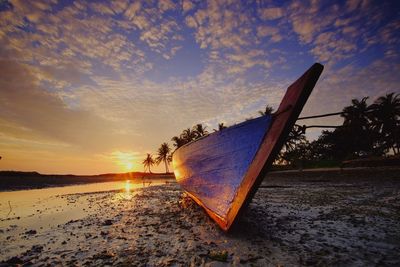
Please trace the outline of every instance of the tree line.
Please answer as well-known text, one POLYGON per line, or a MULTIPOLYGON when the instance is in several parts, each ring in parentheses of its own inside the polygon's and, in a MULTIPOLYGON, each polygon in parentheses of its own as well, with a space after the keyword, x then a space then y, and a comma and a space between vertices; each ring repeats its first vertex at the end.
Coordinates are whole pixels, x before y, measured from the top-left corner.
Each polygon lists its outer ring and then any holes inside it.
MULTIPOLYGON (((337 113, 344 119, 343 124, 338 126, 332 131, 324 130, 318 138, 312 142, 308 141, 305 135, 306 125, 295 125, 289 134, 277 159, 278 164, 295 164, 300 161, 318 162, 323 161, 339 162, 344 160, 370 156, 381 156, 391 153, 398 155, 400 152, 400 94, 390 93, 376 99, 371 105, 367 103, 368 97, 365 97, 360 100, 356 99, 351 100, 351 104, 343 108, 342 112, 337 113)), ((186 128, 180 134, 171 138, 174 148, 176 149, 186 144, 208 135, 207 127, 200 123, 190 128, 186 128)), ((143 162, 144 168, 150 172, 153 165, 164 163, 167 174, 169 171, 168 165, 172 160, 172 150, 168 143, 164 142, 159 148, 154 159, 149 152, 143 162)), ((273 108, 267 105, 264 111, 259 111, 260 116, 273 115, 273 108)), ((223 123, 218 123, 218 129, 212 129, 215 131, 220 131, 228 127, 223 123)))
MULTIPOLYGON (((182 132, 179 136, 175 136, 170 139, 173 143, 173 147, 176 149, 188 143, 198 139, 205 136, 210 133, 206 130, 207 127, 202 124, 198 124, 190 128, 188 128, 182 131, 182 132)), ((146 157, 142 163, 144 165, 145 171, 148 170, 151 174, 151 167, 156 164, 159 165, 162 161, 165 165, 166 173, 170 172, 169 171, 168 165, 172 160, 172 152, 173 152, 168 143, 165 142, 160 145, 155 159, 149 152, 146 157)), ((227 127, 221 122, 218 129, 221 130, 227 127)))
POLYGON ((295 125, 288 138, 279 156, 278 161, 296 165, 299 161, 304 162, 313 162, 330 161, 338 163, 344 160, 348 160, 366 157, 378 156, 379 157, 390 154, 399 155, 400 151, 400 94, 390 93, 376 99, 372 104, 367 104, 368 96, 361 99, 352 99, 349 106, 344 107, 340 115, 343 119, 343 124, 332 130, 324 130, 320 136, 312 142, 308 141, 304 134, 306 126, 295 125))

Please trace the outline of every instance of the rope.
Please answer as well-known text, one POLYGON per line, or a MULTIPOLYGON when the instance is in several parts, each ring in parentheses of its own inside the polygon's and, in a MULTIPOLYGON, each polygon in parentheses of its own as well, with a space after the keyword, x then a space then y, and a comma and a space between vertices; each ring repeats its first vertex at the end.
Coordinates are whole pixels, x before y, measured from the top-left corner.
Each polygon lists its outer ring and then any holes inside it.
POLYGON ((339 128, 343 126, 339 125, 333 126, 327 125, 309 125, 311 126, 306 126, 306 128, 339 128))
POLYGON ((309 119, 318 118, 332 116, 341 115, 345 113, 343 112, 336 112, 334 113, 330 113, 318 115, 310 116, 302 117, 300 117, 296 120, 302 120, 309 119))
POLYGON ((305 125, 301 125, 295 124, 299 129, 299 131, 303 134, 307 133, 306 132, 306 129, 311 128, 339 128, 343 126, 339 126, 323 125, 311 125, 309 126, 305 125))
MULTIPOLYGON (((311 125, 309 126, 305 125, 301 125, 295 124, 295 126, 299 127, 300 132, 305 135, 306 129, 311 128, 339 128, 344 126, 336 125, 311 125)), ((330 113, 318 115, 309 116, 305 117, 301 117, 296 120, 301 120, 317 118, 332 116, 341 115, 345 113, 343 112, 337 112, 333 113, 330 113)), ((292 108, 292 105, 288 105, 288 106, 279 112, 276 112, 271 115, 274 117, 279 116, 279 115, 288 111, 292 108)))

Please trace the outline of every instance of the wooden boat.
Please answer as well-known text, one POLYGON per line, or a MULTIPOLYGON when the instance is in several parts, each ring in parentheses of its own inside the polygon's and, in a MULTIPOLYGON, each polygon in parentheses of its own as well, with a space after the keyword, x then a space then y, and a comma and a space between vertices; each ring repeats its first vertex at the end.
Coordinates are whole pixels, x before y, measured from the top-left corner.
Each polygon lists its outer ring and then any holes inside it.
POLYGON ((322 64, 316 63, 289 87, 276 113, 269 116, 264 116, 244 122, 211 134, 181 147, 173 153, 173 164, 176 180, 192 199, 205 209, 209 215, 224 231, 228 231, 239 215, 251 200, 284 143, 317 81, 323 69, 322 64))

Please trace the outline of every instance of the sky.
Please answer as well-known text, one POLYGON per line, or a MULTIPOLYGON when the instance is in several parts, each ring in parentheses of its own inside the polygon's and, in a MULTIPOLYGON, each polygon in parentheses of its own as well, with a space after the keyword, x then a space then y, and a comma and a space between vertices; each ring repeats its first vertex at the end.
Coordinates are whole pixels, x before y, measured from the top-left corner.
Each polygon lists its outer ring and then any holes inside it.
MULTIPOLYGON (((0 170, 38 171, 44 173, 96 174, 110 172, 143 171, 141 163, 147 153, 155 154, 161 143, 168 142, 186 128, 202 122, 210 132, 221 122, 230 125, 255 116, 267 105, 277 108, 288 86, 315 62, 323 63, 325 69, 302 113, 302 116, 340 111, 354 98, 369 96, 369 104, 378 97, 390 92, 400 93, 400 2, 359 0, 339 1, 199 1, 188 0, 174 1, 62 1, 58 0, 42 1, 2 1, 0 3, 0 157, 0 170)), ((340 118, 326 118, 307 122, 311 124, 341 124, 340 118)), ((306 134, 311 141, 318 136, 319 130, 311 130, 306 134)), ((161 163, 154 171, 165 171, 161 163)))

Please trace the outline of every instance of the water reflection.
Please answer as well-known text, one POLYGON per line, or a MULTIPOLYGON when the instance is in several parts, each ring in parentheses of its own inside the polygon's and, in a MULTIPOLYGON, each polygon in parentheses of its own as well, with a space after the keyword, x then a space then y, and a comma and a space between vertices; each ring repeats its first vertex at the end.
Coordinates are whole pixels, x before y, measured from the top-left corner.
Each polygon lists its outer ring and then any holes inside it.
MULTIPOLYGON (((91 193, 97 192, 108 191, 115 194, 115 201, 122 200, 131 200, 135 195, 135 191, 140 188, 144 187, 141 180, 127 180, 122 181, 77 185, 39 189, 4 192, 0 192, 0 229, 15 225, 27 227, 37 227, 55 225, 82 218, 88 215, 92 212, 96 212, 97 207, 91 207, 90 199, 91 193)), ((155 180, 151 183, 147 181, 146 186, 153 185, 161 185, 166 183, 166 180, 155 180)))
POLYGON ((131 182, 130 180, 126 180, 124 184, 124 190, 120 190, 122 191, 116 195, 115 200, 115 201, 122 200, 131 200, 134 195, 132 191, 134 190, 132 189, 138 188, 139 184, 131 184, 131 182))
POLYGON ((128 179, 125 183, 125 191, 126 193, 130 193, 131 189, 130 179, 129 181, 128 179))

